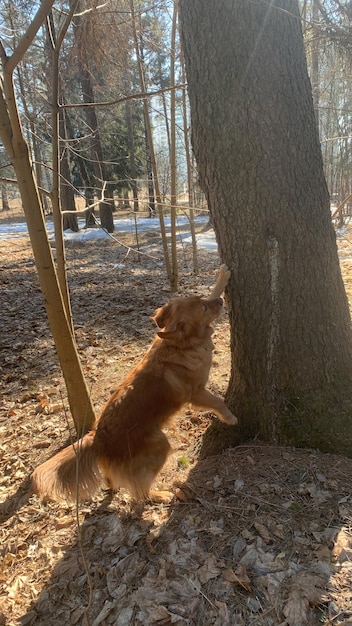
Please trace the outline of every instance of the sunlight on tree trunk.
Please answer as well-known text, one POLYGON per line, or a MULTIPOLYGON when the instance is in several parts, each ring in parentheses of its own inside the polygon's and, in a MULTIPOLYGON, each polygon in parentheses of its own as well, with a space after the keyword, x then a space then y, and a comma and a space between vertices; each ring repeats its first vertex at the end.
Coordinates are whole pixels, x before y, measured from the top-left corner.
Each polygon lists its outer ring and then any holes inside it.
POLYGON ((53 211, 54 227, 58 277, 67 317, 73 334, 73 326, 71 306, 68 286, 66 269, 65 248, 63 236, 63 218, 61 210, 60 191, 60 180, 59 143, 60 130, 59 101, 59 54, 64 37, 71 22, 78 0, 75 0, 72 4, 69 12, 59 32, 57 38, 54 29, 53 19, 47 21, 48 36, 51 46, 51 88, 52 96, 51 100, 52 108, 52 160, 53 182, 51 196, 53 211))

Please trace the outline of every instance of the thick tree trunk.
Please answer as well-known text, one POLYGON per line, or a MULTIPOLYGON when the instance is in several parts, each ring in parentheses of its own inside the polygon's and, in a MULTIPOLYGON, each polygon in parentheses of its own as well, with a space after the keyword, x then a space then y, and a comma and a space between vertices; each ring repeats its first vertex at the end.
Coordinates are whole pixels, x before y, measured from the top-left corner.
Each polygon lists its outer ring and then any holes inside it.
POLYGON ((352 346, 349 310, 340 271, 314 114, 310 82, 308 77, 297 0, 276 0, 272 3, 243 0, 180 0, 180 14, 192 116, 193 144, 203 188, 206 192, 222 259, 232 270, 228 299, 231 328, 232 371, 227 396, 228 405, 240 418, 237 440, 259 435, 272 441, 303 445, 352 454, 352 346))

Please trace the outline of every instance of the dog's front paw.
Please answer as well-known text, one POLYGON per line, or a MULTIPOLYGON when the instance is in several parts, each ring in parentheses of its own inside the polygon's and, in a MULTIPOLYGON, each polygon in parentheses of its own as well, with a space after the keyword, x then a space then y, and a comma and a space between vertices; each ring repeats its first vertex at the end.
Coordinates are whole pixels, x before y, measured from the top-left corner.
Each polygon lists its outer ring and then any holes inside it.
POLYGON ((226 424, 231 425, 237 425, 238 423, 238 418, 231 413, 228 414, 230 415, 226 415, 226 417, 224 420, 226 424))
POLYGON ((217 278, 216 284, 212 290, 210 295, 208 298, 209 300, 219 298, 225 289, 228 283, 231 273, 227 266, 224 264, 221 265, 218 273, 217 278))
POLYGON ((231 272, 225 263, 220 266, 218 278, 218 280, 220 280, 225 287, 226 286, 230 277, 231 273, 231 272))

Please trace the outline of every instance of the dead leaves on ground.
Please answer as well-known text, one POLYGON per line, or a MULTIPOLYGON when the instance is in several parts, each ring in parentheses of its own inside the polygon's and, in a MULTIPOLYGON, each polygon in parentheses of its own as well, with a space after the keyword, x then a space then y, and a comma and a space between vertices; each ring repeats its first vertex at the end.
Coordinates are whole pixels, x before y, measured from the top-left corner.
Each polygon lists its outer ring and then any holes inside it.
MULTIPOLYGON (((7 272, 16 271, 17 283, 6 278, 9 289, 3 320, 7 330, 4 367, 0 373, 4 389, 0 419, 0 498, 3 523, 0 532, 0 624, 14 625, 84 624, 88 613, 91 625, 175 625, 290 626, 347 625, 352 618, 351 460, 311 452, 256 445, 243 447, 197 463, 193 451, 208 420, 185 411, 169 431, 175 451, 159 480, 159 489, 173 488, 179 498, 169 505, 148 505, 143 509, 133 509, 122 492, 109 501, 108 495, 101 492, 93 503, 80 508, 80 543, 74 510, 54 504, 43 504, 26 492, 25 481, 33 467, 66 442, 70 433, 66 423, 64 388, 43 313, 33 266, 22 251, 21 258, 9 260, 7 272)), ((104 245, 90 250, 87 263, 87 248, 67 250, 73 259, 73 311, 79 323, 77 337, 82 360, 97 406, 146 348, 154 329, 148 317, 160 303, 160 273, 157 267, 132 263, 124 274, 111 269, 108 283, 102 279, 104 266, 115 267, 119 258, 115 246, 104 245)), ((223 321, 216 334, 216 362, 211 383, 217 391, 224 391, 229 370, 228 329, 223 321)), ((212 284, 217 258, 208 252, 201 255, 202 277, 212 284)), ((187 291, 200 290, 190 272, 182 287, 187 291)), ((165 281, 163 299, 169 297, 165 281)), ((200 289, 207 292, 206 283, 200 289)))
POLYGON ((57 624, 83 624, 91 585, 94 602, 89 608, 91 624, 148 625, 158 624, 203 625, 218 624, 281 626, 319 625, 324 617, 326 624, 347 624, 351 617, 352 539, 349 523, 352 517, 352 498, 349 493, 352 473, 352 461, 318 453, 255 445, 235 449, 192 466, 184 487, 194 497, 168 505, 151 505, 134 509, 122 494, 104 503, 103 494, 89 506, 82 506, 80 513, 80 540, 86 563, 84 567, 76 533, 74 515, 63 507, 53 504, 41 508, 35 498, 22 510, 15 534, 23 540, 3 549, 4 565, 0 579, 7 597, 4 609, 12 607, 13 623, 44 625, 49 614, 57 624), (18 605, 26 607, 25 612, 15 618, 18 605), (323 501, 319 490, 326 492, 323 501), (318 490, 310 488, 315 481, 318 490), (9 577, 10 566, 15 575, 9 577))

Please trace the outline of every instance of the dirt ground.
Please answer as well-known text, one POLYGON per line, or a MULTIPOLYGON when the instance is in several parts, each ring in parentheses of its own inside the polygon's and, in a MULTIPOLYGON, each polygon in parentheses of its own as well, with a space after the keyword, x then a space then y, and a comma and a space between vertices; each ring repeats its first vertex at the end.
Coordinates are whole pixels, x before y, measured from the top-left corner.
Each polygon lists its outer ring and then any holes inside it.
MULTIPOLYGON (((265 445, 258 441, 199 461, 203 435, 213 418, 185 409, 167 431, 174 451, 158 479, 157 488, 172 489, 177 496, 170 505, 132 506, 126 493, 99 492, 93 502, 76 508, 64 504, 44 503, 29 490, 30 471, 67 443, 73 428, 68 412, 65 389, 48 326, 29 241, 26 236, 0 241, 1 344, 0 477, 0 626, 25 625, 144 625, 254 626, 352 625, 352 459, 317 452, 265 445)), ((133 239, 117 235, 119 242, 112 239, 67 245, 67 264, 79 353, 97 414, 113 388, 139 359, 151 341, 155 329, 149 316, 170 297, 158 240, 145 235, 140 242, 148 255, 139 256, 120 244, 135 245, 133 239)), ((200 278, 193 277, 191 249, 184 247, 180 255, 180 294, 207 294, 220 264, 216 251, 200 251, 200 278)), ((226 312, 216 326, 214 360, 209 385, 216 393, 225 393, 229 374, 229 332, 226 312)), ((347 291, 352 302, 352 238, 339 236, 340 257, 347 291)), ((11 222, 12 215, 1 218, 11 222)))

